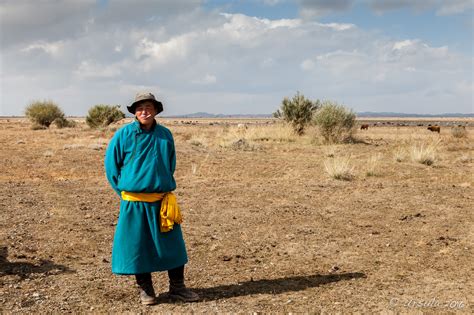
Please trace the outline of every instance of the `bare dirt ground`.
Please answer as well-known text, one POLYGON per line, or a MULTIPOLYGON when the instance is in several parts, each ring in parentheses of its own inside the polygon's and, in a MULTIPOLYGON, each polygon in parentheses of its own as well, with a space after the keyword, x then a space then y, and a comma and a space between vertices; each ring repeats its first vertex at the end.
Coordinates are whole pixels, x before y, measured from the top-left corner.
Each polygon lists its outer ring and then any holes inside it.
MULTIPOLYGON (((245 139, 247 131, 237 131, 223 122, 199 121, 193 125, 174 120, 159 121, 172 130, 175 136, 178 162, 176 176, 178 185, 177 194, 184 216, 183 229, 190 259, 186 269, 187 285, 200 294, 203 301, 190 304, 173 303, 166 298, 167 280, 164 273, 154 274, 155 287, 161 295, 159 304, 148 308, 139 304, 137 290, 131 277, 113 275, 110 270, 110 256, 114 230, 117 221, 119 201, 106 182, 103 167, 104 148, 114 131, 89 130, 83 123, 74 129, 31 130, 27 121, 2 119, 0 123, 0 309, 1 313, 74 312, 151 312, 219 312, 404 313, 419 312, 442 313, 456 312, 473 313, 473 149, 474 130, 468 126, 468 137, 457 139, 444 126, 439 135, 418 126, 377 126, 357 133, 358 143, 328 147, 309 137, 302 139, 274 139, 272 135, 225 146, 219 139, 231 131, 245 139), (435 163, 429 166, 411 161, 408 155, 396 162, 393 151, 399 148, 409 148, 414 141, 436 141, 440 143, 435 163), (324 170, 323 161, 334 155, 350 155, 356 177, 349 181, 332 180, 324 170), (368 159, 376 153, 381 158, 375 177, 364 174, 368 159)), ((257 122, 264 128, 275 128, 272 122, 257 122)))

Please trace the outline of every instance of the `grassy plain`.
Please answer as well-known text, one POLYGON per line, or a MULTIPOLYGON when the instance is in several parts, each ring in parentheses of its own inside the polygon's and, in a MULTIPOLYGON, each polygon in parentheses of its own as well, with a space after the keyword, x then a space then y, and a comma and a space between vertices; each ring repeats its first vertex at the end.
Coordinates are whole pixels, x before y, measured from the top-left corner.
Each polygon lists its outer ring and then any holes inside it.
POLYGON ((151 307, 140 306, 132 277, 115 276, 110 273, 110 252, 120 201, 107 184, 103 168, 103 155, 114 130, 90 130, 82 120, 75 129, 31 130, 29 123, 21 119, 0 119, 0 245, 0 312, 44 312, 309 312, 319 313, 350 312, 401 312, 426 311, 440 313, 451 311, 473 312, 473 178, 474 152, 472 119, 459 121, 468 124, 466 137, 454 138, 448 126, 442 126, 440 134, 429 132, 425 126, 370 125, 369 130, 357 131, 355 144, 324 145, 313 128, 302 137, 293 136, 290 130, 272 120, 201 120, 157 119, 174 133, 177 151, 176 192, 184 214, 183 229, 190 259, 186 269, 187 284, 202 296, 202 302, 176 305, 166 299, 167 283, 165 274, 154 274, 155 288, 161 295, 161 304, 151 307), (351 172, 350 178, 337 180, 327 173, 325 165, 339 158, 347 162, 351 172), (433 145, 433 163, 428 165, 413 161, 413 149, 433 145), (238 128, 237 123, 245 123, 248 128, 238 128))

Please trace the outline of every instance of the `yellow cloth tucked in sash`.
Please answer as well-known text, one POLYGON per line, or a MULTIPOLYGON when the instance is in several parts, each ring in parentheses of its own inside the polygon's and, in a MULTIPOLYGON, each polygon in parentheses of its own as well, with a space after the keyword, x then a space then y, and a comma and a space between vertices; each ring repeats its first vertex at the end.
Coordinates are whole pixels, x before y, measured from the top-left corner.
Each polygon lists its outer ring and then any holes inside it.
POLYGON ((123 200, 135 202, 137 201, 144 202, 151 202, 162 201, 161 205, 160 214, 160 232, 167 232, 173 229, 174 223, 181 224, 183 221, 179 206, 177 202, 176 197, 172 192, 162 193, 138 193, 122 191, 121 194, 123 200))

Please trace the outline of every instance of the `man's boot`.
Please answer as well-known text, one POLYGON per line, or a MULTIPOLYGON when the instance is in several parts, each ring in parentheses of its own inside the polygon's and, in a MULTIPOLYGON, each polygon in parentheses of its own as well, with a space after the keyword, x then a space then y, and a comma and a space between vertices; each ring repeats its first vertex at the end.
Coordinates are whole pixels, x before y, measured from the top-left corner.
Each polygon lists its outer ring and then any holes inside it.
POLYGON ((174 300, 178 300, 184 302, 195 302, 199 300, 199 296, 197 293, 193 292, 187 288, 184 283, 184 266, 168 271, 169 277, 169 297, 174 300))
POLYGON ((146 273, 148 274, 139 274, 135 275, 136 277, 136 281, 139 287, 140 295, 139 293, 141 303, 145 305, 153 305, 157 303, 155 292, 153 287, 152 278, 150 273, 146 273))
POLYGON ((178 281, 174 281, 170 279, 170 283, 169 296, 171 299, 178 300, 184 302, 195 302, 199 300, 199 296, 197 293, 193 292, 187 288, 186 287, 184 283, 184 280, 178 281))

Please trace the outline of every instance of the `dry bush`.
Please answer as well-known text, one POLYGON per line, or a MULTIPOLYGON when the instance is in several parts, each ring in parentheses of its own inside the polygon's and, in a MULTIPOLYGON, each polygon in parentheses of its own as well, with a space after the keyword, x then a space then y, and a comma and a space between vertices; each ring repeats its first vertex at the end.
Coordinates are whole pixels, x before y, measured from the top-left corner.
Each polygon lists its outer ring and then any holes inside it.
POLYGON ((321 134, 326 142, 327 143, 337 143, 346 142, 352 139, 354 130, 356 116, 354 112, 350 109, 331 101, 324 101, 321 107, 316 112, 314 116, 314 122, 319 128, 321 134))
POLYGON ((353 175, 354 168, 352 165, 352 160, 351 156, 347 156, 343 157, 336 157, 324 160, 324 167, 328 175, 332 178, 339 180, 352 180, 354 177, 354 173, 353 175))
POLYGON ((89 109, 88 114, 86 118, 86 122, 90 128, 100 128, 106 127, 113 123, 121 120, 125 118, 125 114, 120 110, 120 105, 115 105, 117 106, 98 104, 100 105, 96 105, 89 109))
POLYGON ((463 127, 456 126, 451 129, 451 135, 455 138, 466 138, 467 136, 467 130, 463 127))
POLYGON ((298 91, 295 96, 291 99, 285 97, 282 102, 280 109, 273 114, 275 118, 282 118, 293 127, 294 132, 298 135, 304 135, 304 129, 310 124, 313 117, 313 113, 317 110, 320 105, 319 99, 314 102, 306 98, 298 91))
POLYGON ((57 117, 53 122, 53 123, 58 129, 67 128, 72 128, 76 127, 77 123, 75 121, 66 119, 67 118, 61 117, 57 117))
POLYGON ((366 166, 366 176, 375 176, 379 175, 378 169, 379 169, 381 158, 382 160, 382 156, 379 152, 378 154, 372 155, 368 158, 366 166))
POLYGON ((413 161, 423 164, 428 165, 432 165, 438 158, 438 151, 440 140, 438 139, 428 143, 424 142, 420 143, 416 143, 411 146, 410 150, 410 154, 413 161))
MULTIPOLYGON (((64 114, 57 104, 52 101, 48 100, 49 101, 35 101, 30 104, 26 107, 25 114, 28 119, 33 123, 33 125, 43 126, 47 128, 51 125, 52 122, 59 118, 64 119, 64 114)), ((35 126, 31 128, 34 130, 45 129, 35 126)))

